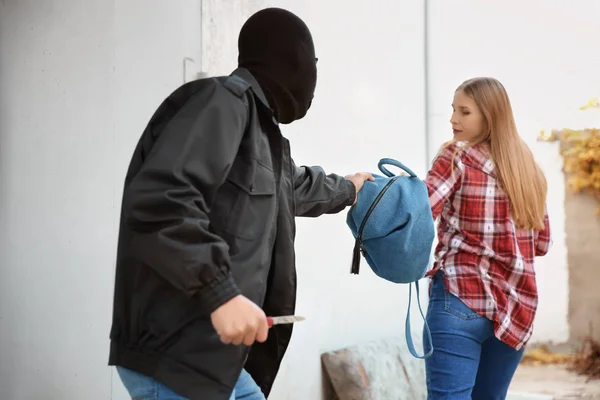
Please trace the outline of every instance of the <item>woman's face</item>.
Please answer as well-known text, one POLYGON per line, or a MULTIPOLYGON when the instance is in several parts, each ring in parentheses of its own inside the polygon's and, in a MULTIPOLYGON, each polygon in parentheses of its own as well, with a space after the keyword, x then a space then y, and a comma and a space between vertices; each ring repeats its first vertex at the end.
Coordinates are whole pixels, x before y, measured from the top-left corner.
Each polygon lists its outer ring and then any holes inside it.
POLYGON ((455 93, 452 105, 453 111, 450 121, 452 127, 455 140, 464 141, 470 141, 481 134, 484 128, 484 118, 477 105, 473 99, 465 94, 462 90, 455 91, 455 93))

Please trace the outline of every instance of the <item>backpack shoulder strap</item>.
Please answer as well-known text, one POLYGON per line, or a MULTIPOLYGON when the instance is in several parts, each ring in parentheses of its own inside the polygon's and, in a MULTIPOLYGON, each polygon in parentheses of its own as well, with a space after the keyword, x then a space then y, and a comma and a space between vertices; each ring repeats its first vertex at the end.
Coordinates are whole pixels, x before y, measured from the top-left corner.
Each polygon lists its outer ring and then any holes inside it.
POLYGON ((408 347, 409 351, 415 358, 422 359, 427 359, 432 355, 433 351, 432 338, 430 330, 422 309, 420 301, 419 284, 418 280, 413 283, 415 283, 418 306, 419 310, 424 322, 425 339, 423 343, 423 351, 425 351, 426 347, 430 348, 428 352, 422 356, 419 356, 416 351, 414 345, 412 338, 412 334, 410 320, 410 313, 412 294, 412 283, 409 284, 409 297, 408 308, 405 326, 405 334, 408 347))

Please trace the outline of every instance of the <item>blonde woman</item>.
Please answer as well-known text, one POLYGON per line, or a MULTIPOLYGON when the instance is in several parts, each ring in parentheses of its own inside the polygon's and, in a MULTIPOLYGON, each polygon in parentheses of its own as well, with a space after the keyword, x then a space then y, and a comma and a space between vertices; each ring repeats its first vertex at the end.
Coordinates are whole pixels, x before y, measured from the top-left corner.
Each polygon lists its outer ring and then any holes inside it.
POLYGON ((522 357, 524 348, 531 336, 538 298, 533 258, 547 254, 551 243, 549 222, 546 207, 547 183, 530 150, 518 134, 509 98, 502 84, 493 78, 475 78, 462 83, 455 92, 451 122, 454 138, 443 146, 426 178, 433 217, 440 218, 434 268, 426 274, 432 278, 427 318, 435 350, 426 363, 428 399, 504 399, 515 371, 522 357))

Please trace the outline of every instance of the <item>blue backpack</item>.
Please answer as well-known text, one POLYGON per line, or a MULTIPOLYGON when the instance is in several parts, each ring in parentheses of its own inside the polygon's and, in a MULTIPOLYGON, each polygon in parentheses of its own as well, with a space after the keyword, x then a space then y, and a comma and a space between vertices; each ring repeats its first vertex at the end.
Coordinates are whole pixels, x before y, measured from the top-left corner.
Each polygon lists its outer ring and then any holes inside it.
POLYGON ((414 357, 422 359, 428 358, 433 353, 433 347, 423 356, 418 356, 413 345, 410 323, 410 311, 412 295, 412 283, 415 284, 419 309, 424 321, 424 328, 431 347, 431 334, 421 307, 419 292, 419 279, 423 278, 428 268, 435 233, 435 229, 429 201, 427 188, 424 182, 400 162, 389 158, 384 158, 378 163, 378 167, 386 176, 374 175, 375 181, 365 181, 363 188, 359 191, 356 204, 348 211, 347 222, 355 239, 351 273, 358 275, 361 253, 375 274, 381 278, 396 283, 409 283, 409 301, 405 327, 405 333, 409 351, 414 357), (399 167, 409 175, 395 175, 386 168, 386 164, 399 167))

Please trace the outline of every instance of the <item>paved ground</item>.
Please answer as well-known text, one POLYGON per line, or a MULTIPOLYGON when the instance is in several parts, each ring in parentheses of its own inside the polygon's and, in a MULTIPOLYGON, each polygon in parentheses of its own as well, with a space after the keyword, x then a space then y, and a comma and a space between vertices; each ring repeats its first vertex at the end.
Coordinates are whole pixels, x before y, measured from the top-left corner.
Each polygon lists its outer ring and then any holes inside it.
POLYGON ((518 370, 512 383, 509 396, 507 400, 569 400, 573 399, 600 400, 600 380, 586 382, 586 378, 570 372, 563 366, 527 366, 521 365, 518 370))
MULTIPOLYGON (((425 399, 424 364, 408 354, 403 343, 395 338, 370 343, 325 353, 322 360, 328 377, 328 381, 334 385, 329 390, 332 394, 334 386, 340 398, 351 399, 373 399, 416 400, 425 399)), ((573 354, 573 347, 565 345, 556 346, 552 345, 529 350, 523 363, 519 367, 513 380, 507 400, 600 400, 600 380, 587 382, 587 378, 568 371, 567 366, 555 364, 532 366, 530 362, 543 362, 547 363, 560 362, 566 354, 573 354)), ((328 394, 327 399, 338 398, 328 394)))

